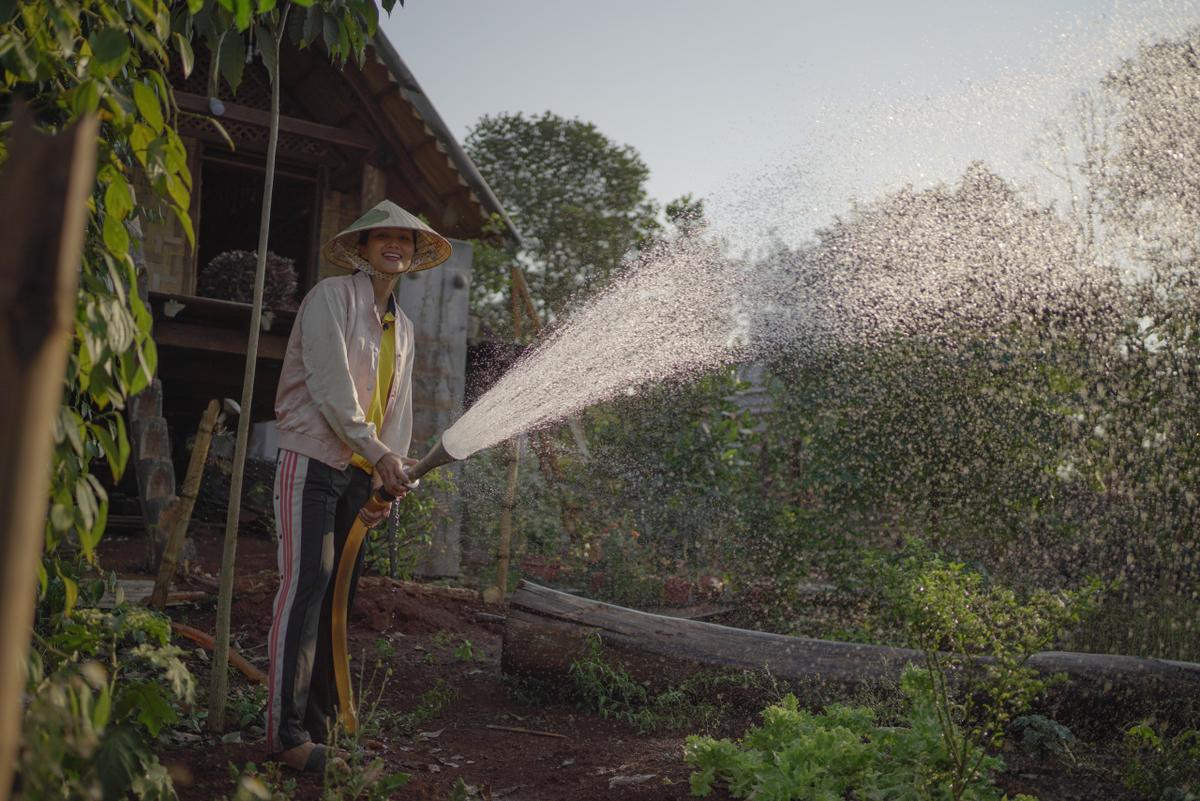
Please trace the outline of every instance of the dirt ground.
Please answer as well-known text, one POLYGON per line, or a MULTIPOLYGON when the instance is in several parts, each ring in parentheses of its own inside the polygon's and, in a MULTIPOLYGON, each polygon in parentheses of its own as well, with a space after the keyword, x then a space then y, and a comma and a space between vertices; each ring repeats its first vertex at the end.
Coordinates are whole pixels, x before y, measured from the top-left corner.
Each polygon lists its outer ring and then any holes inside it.
MULTIPOLYGON (((470 798, 539 801, 638 799, 653 801, 690 798, 687 767, 681 758, 685 732, 644 737, 624 724, 590 716, 569 705, 544 700, 527 703, 515 699, 500 670, 504 607, 485 605, 472 590, 393 581, 379 576, 364 576, 350 620, 352 668, 367 736, 362 738, 362 766, 381 758, 389 772, 411 773, 411 780, 394 798, 450 800, 460 779, 477 790, 470 798), (395 725, 420 707, 422 696, 433 692, 444 700, 435 713, 413 726, 395 725)), ((230 706, 242 715, 242 726, 222 742, 206 734, 198 712, 159 756, 172 774, 182 801, 208 801, 235 793, 230 766, 263 765, 267 752, 262 730, 261 704, 266 695, 238 673, 231 681, 231 696, 245 700, 230 706)), ((265 647, 276 580, 274 547, 266 537, 239 537, 232 621, 232 646, 256 666, 266 669, 265 647)), ((1000 782, 1006 791, 1035 794, 1044 800, 1131 798, 1121 787, 1043 765, 1024 765, 1010 758, 1010 769, 1000 782)), ((136 569, 144 554, 142 537, 113 535, 101 547, 102 566, 124 578, 148 578, 136 569)), ((194 577, 179 582, 178 589, 211 589, 221 552, 218 532, 199 532, 194 577)), ((215 619, 215 592, 210 600, 170 608, 172 619, 212 633, 215 619)), ((200 687, 208 687, 208 655, 188 640, 180 638, 200 687)), ((321 779, 284 772, 285 778, 296 778, 295 800, 320 799, 321 779)), ((733 733, 754 722, 748 710, 730 716, 733 733)), ((730 798, 719 790, 709 798, 730 798)))

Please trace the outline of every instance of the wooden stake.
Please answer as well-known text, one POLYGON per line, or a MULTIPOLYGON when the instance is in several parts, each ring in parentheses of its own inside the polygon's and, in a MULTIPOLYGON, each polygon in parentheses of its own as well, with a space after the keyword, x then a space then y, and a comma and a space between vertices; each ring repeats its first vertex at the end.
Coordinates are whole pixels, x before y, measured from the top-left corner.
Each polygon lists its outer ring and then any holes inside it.
POLYGON ((519 464, 522 440, 520 435, 509 442, 508 449, 508 468, 506 490, 501 506, 500 527, 500 534, 497 554, 495 586, 498 598, 502 600, 507 590, 507 583, 513 527, 513 512, 516 502, 519 464))
POLYGON ((179 554, 183 546, 201 481, 213 431, 220 408, 219 402, 214 399, 209 404, 201 418, 181 493, 168 507, 160 518, 159 525, 167 527, 167 538, 149 605, 153 608, 163 609, 167 599, 170 584, 174 578, 179 554))
POLYGON ((8 142, 9 152, 0 181, 0 242, 4 242, 4 258, 0 260, 0 371, 5 376, 6 390, 0 393, 0 576, 6 599, 0 611, 0 801, 9 798, 19 746, 27 656, 30 639, 49 488, 53 422, 60 409, 70 338, 74 323, 77 277, 86 223, 86 202, 94 184, 97 128, 95 116, 84 116, 54 138, 36 133, 27 112, 18 105, 8 142))

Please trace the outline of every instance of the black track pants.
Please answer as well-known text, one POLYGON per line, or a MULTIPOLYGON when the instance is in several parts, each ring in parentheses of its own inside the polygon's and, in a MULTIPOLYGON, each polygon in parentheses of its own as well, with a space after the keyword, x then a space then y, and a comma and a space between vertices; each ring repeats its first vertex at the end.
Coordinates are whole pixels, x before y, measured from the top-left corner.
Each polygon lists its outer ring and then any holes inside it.
MULTIPOLYGON (((331 633, 333 580, 345 541, 355 517, 371 493, 371 477, 354 467, 338 470, 318 461, 291 451, 280 450, 273 496, 279 539, 277 563, 281 581, 274 602, 268 649, 270 664, 268 678, 267 734, 269 750, 282 751, 310 741, 324 742, 337 717, 337 697, 332 658, 331 633)), ((350 582, 351 607, 363 559, 361 550, 350 582)))

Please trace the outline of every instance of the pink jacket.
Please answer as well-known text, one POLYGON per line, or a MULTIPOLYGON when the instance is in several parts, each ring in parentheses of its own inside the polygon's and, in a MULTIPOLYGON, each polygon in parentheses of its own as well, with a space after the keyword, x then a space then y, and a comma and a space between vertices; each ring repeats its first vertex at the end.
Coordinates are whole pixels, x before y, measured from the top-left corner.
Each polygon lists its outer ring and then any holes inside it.
POLYGON ((346 469, 353 453, 359 453, 373 464, 390 451, 406 457, 410 446, 412 427, 413 326, 398 306, 395 311, 396 321, 390 332, 396 339, 396 366, 380 432, 367 418, 364 410, 369 404, 378 372, 382 322, 376 309, 371 280, 363 272, 323 279, 304 297, 291 333, 284 360, 275 403, 279 447, 314 458, 337 469, 346 469))

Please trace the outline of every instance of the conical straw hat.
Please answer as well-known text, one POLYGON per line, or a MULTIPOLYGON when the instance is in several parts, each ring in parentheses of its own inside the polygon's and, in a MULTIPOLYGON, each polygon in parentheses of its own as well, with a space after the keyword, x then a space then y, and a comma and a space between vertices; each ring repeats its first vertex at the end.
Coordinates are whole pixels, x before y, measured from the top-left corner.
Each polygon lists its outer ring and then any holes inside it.
POLYGON ((400 228, 413 230, 416 235, 416 246, 410 273, 435 267, 448 259, 452 251, 451 244, 417 217, 390 201, 384 200, 365 213, 353 223, 326 243, 322 251, 325 258, 338 267, 352 271, 358 268, 361 258, 358 254, 358 238, 362 232, 378 228, 400 228))

